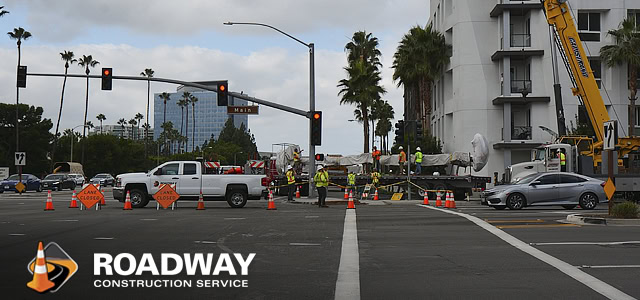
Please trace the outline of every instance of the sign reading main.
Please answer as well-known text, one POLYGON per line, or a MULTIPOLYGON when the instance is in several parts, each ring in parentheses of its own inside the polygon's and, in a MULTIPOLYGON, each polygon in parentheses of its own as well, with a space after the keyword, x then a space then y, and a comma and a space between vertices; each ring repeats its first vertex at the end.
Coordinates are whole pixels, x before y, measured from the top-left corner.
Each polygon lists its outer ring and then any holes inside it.
POLYGON ((259 113, 259 107, 257 106, 227 106, 227 113, 230 114, 249 114, 258 115, 259 113))

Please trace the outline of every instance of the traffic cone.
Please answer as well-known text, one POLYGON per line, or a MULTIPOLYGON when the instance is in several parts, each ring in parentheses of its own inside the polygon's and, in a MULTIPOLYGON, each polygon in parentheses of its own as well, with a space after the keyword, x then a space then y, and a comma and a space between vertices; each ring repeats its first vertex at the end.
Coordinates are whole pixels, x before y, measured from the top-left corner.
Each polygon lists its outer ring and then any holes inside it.
MULTIPOLYGON (((100 204, 101 206, 105 206, 106 204, 105 197, 101 197, 100 204)), ((102 192, 102 187, 100 184, 98 187, 98 190, 101 194, 102 192)))
POLYGON ((348 189, 345 187, 344 192, 344 199, 349 199, 348 189))
POLYGON ((348 204, 347 209, 355 209, 354 201, 352 192, 349 192, 348 197, 348 204))
POLYGON ((126 196, 126 197, 124 205, 123 210, 132 210, 132 208, 130 196, 130 192, 128 190, 126 196))
POLYGON ((453 194, 453 192, 451 192, 450 206, 448 207, 451 209, 455 209, 456 207, 455 198, 453 194))
POLYGON ((426 191, 424 192, 423 205, 430 205, 429 202, 428 196, 428 192, 426 191))
POLYGON ((195 209, 200 210, 205 210, 205 208, 204 204, 202 191, 200 191, 200 193, 198 201, 197 208, 195 209))
POLYGON ((379 200, 378 192, 377 188, 375 191, 373 200, 379 200))
POLYGON ((436 192, 437 197, 436 198, 436 207, 442 207, 442 202, 441 197, 439 193, 440 192, 436 192))
POLYGON ((296 193, 295 197, 297 198, 301 198, 300 190, 300 186, 297 186, 296 193))
POLYGON ((365 191, 363 191, 362 196, 361 198, 364 199, 368 198, 367 197, 367 195, 365 191))
POLYGON ((271 190, 269 192, 268 205, 267 210, 275 210, 277 209, 275 205, 275 204, 271 190))
POLYGON ((48 279, 48 272, 46 264, 46 260, 42 242, 39 242, 35 266, 34 265, 33 280, 27 283, 28 287, 38 292, 42 293, 50 289, 56 285, 48 279))
POLYGON ((47 211, 53 211, 54 209, 53 205, 52 200, 51 190, 48 191, 48 193, 45 208, 44 210, 47 211))
POLYGON ((71 200, 69 208, 78 208, 76 193, 75 188, 73 191, 71 200))

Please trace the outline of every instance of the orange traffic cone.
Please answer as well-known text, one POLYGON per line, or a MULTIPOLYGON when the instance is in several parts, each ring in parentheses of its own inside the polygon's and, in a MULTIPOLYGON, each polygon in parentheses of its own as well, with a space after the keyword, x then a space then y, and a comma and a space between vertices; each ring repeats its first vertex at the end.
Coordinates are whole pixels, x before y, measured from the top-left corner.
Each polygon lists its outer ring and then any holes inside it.
POLYGON ((344 199, 349 199, 349 195, 348 190, 345 186, 344 193, 344 199))
POLYGON ((442 207, 442 202, 441 197, 439 192, 436 192, 437 197, 436 198, 436 207, 442 207))
POLYGON ((48 193, 45 208, 44 210, 47 211, 53 211, 54 209, 53 205, 52 200, 51 190, 48 191, 48 193))
POLYGON ((277 209, 275 205, 275 204, 271 190, 269 190, 269 192, 268 205, 267 210, 275 210, 277 209))
POLYGON ((451 196, 450 203, 450 207, 448 208, 455 209, 456 207, 455 198, 452 191, 451 196))
POLYGON ((71 200, 69 208, 78 208, 76 193, 75 188, 73 191, 71 200))
POLYGON ((377 188, 375 191, 373 200, 379 200, 378 192, 377 188))
POLYGON ((195 209, 200 210, 205 210, 204 202, 203 197, 202 191, 200 191, 200 193, 198 201, 197 208, 195 209))
POLYGON ((446 192, 446 197, 445 195, 446 199, 445 204, 445 208, 450 208, 450 196, 449 192, 446 192))
POLYGON ((430 205, 429 202, 428 196, 428 192, 426 191, 424 191, 423 205, 430 205))
POLYGON ((124 205, 123 210, 132 210, 131 200, 130 196, 130 192, 128 190, 127 192, 124 205))
POLYGON ((55 286, 53 282, 48 279, 48 272, 47 268, 45 255, 42 242, 39 242, 36 260, 34 268, 33 276, 33 280, 27 283, 28 287, 40 293, 45 292, 55 286))
MULTIPOLYGON (((101 197, 100 204, 101 206, 105 206, 106 204, 105 197, 101 197)), ((98 187, 99 192, 102 193, 102 187, 100 184, 98 187)))
POLYGON ((295 197, 297 198, 301 198, 300 190, 300 186, 297 186, 296 193, 295 197))
POLYGON ((349 192, 348 197, 348 204, 347 209, 355 209, 354 201, 352 192, 349 192))

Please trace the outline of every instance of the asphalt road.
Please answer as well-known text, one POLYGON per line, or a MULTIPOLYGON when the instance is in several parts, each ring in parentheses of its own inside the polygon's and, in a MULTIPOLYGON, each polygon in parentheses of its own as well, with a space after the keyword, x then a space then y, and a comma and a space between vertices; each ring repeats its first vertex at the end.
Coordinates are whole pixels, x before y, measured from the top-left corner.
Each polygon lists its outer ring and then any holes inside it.
MULTIPOLYGON (((113 201, 107 188, 107 205, 101 211, 82 211, 67 208, 71 195, 68 191, 52 193, 55 211, 43 211, 46 193, 0 194, 0 260, 3 270, 0 274, 0 290, 11 299, 34 299, 42 297, 24 286, 33 278, 26 266, 35 255, 38 241, 58 243, 79 265, 77 273, 57 292, 48 296, 58 299, 92 298, 97 299, 163 298, 276 299, 334 299, 341 264, 354 258, 342 254, 345 223, 345 208, 342 202, 323 209, 307 204, 289 204, 277 197, 277 211, 266 211, 266 201, 251 201, 244 209, 230 209, 225 202, 206 202, 206 211, 197 211, 195 202, 180 203, 178 210, 156 210, 153 206, 123 212, 121 203, 113 201), (93 281, 108 279, 158 279, 158 276, 93 276, 93 253, 130 253, 139 258, 145 253, 151 253, 159 265, 161 253, 214 253, 215 257, 221 253, 257 253, 246 276, 188 276, 184 274, 160 277, 164 279, 240 279, 248 281, 248 288, 96 288, 93 281)), ((602 295, 586 284, 512 245, 464 217, 419 206, 413 201, 380 201, 366 205, 358 205, 355 214, 357 229, 357 251, 360 298, 366 299, 605 299, 602 295)), ((583 243, 631 242, 640 240, 640 227, 580 226, 560 222, 567 214, 577 212, 554 208, 497 211, 474 202, 458 202, 458 212, 477 217, 505 233, 594 277, 606 285, 633 297, 640 298, 640 286, 636 285, 640 274, 640 243, 592 245, 583 243)))

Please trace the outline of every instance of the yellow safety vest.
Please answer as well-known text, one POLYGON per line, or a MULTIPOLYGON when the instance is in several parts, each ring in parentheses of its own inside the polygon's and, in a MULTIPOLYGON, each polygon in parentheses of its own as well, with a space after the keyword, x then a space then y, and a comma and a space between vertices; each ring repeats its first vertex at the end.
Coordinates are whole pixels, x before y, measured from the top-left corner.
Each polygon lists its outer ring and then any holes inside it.
POLYGON ((378 172, 374 172, 371 174, 372 178, 372 182, 375 184, 377 184, 379 182, 379 178, 380 174, 378 172))
POLYGON ((287 171, 286 174, 288 182, 289 185, 290 183, 290 185, 295 183, 295 177, 293 171, 287 171))
POLYGON ((299 154, 298 152, 294 152, 293 155, 294 160, 295 162, 299 161, 300 157, 299 158, 299 154))
POLYGON ((564 153, 560 153, 560 158, 561 162, 559 163, 563 166, 566 165, 566 157, 564 153))
POLYGON ((314 179, 314 180, 316 187, 327 187, 328 185, 329 177, 327 172, 319 172, 315 174, 314 179))
POLYGON ((421 163, 423 158, 423 154, 422 153, 418 151, 415 155, 416 155, 416 163, 421 163))
POLYGON ((355 185, 355 182, 356 178, 355 174, 351 173, 352 174, 348 174, 348 185, 355 185))

